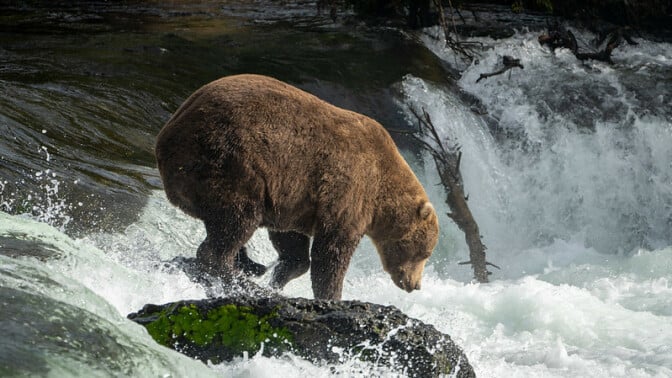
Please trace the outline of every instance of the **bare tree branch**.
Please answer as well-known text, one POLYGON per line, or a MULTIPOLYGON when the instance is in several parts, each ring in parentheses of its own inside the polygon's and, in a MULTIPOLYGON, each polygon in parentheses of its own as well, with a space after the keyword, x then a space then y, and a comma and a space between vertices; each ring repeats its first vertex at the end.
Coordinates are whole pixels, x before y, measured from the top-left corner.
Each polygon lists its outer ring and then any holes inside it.
POLYGON ((488 282, 488 277, 491 273, 487 270, 487 265, 498 267, 486 261, 486 246, 483 244, 478 226, 467 204, 467 198, 464 193, 462 177, 460 171, 460 166, 462 155, 459 145, 453 143, 446 146, 447 141, 442 140, 428 113, 423 109, 420 115, 414 108, 409 109, 418 121, 418 132, 412 136, 429 151, 435 162, 441 181, 447 192, 446 202, 452 211, 447 214, 465 234, 465 238, 470 252, 470 260, 464 264, 472 265, 475 277, 478 281, 483 283, 488 282))
POLYGON ((593 52, 583 52, 579 51, 578 44, 575 36, 570 30, 563 28, 559 25, 549 26, 549 30, 547 34, 542 34, 537 38, 540 44, 549 46, 553 52, 558 48, 567 48, 574 54, 576 58, 582 61, 588 59, 606 62, 606 63, 613 64, 611 57, 613 50, 621 44, 623 40, 631 44, 636 44, 628 30, 620 28, 612 31, 608 34, 604 35, 600 40, 600 44, 608 38, 606 46, 601 51, 593 52))
POLYGON ((513 68, 519 68, 524 69, 523 65, 520 63, 520 59, 516 59, 512 57, 505 55, 503 58, 504 67, 497 71, 490 73, 486 73, 480 74, 479 78, 476 81, 476 83, 480 82, 483 79, 493 76, 499 75, 513 68))
MULTIPOLYGON (((474 54, 468 46, 474 43, 465 43, 461 42, 456 38, 452 37, 450 28, 446 19, 445 14, 441 0, 433 0, 434 4, 438 10, 439 16, 439 22, 444 34, 447 47, 466 58, 470 60, 474 60, 474 54)), ((454 17, 453 15, 454 9, 452 5, 452 1, 449 0, 449 5, 451 9, 451 18, 454 34, 457 37, 457 31, 454 17)))

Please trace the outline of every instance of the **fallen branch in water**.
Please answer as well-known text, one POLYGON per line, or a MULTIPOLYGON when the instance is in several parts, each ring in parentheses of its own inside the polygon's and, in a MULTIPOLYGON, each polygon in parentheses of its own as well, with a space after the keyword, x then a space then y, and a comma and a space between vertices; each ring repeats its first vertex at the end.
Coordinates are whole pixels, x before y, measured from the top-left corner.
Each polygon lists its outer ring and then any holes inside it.
MULTIPOLYGON (((473 264, 471 260, 467 260, 469 261, 459 262, 458 265, 471 265, 473 264)), ((499 266, 492 263, 486 261, 486 265, 492 266, 498 269, 502 269, 499 266)))
MULTIPOLYGON (((456 38, 452 37, 450 28, 446 19, 445 14, 441 0, 433 0, 435 6, 438 10, 439 18, 439 23, 443 31, 446 44, 449 48, 466 59, 470 60, 474 60, 474 53, 469 46, 475 44, 468 42, 461 42, 456 38)), ((449 4, 451 11, 451 23, 453 27, 452 35, 453 33, 457 37, 457 30, 455 25, 454 14, 455 9, 452 4, 452 1, 449 0, 449 4)))
POLYGON ((617 29, 603 36, 600 40, 599 44, 607 40, 606 46, 602 50, 595 52, 580 52, 576 38, 573 33, 569 30, 557 25, 549 29, 548 33, 540 35, 538 38, 539 44, 549 46, 553 52, 558 48, 567 48, 574 54, 576 58, 582 61, 590 59, 613 64, 611 57, 613 50, 621 44, 624 40, 629 44, 634 45, 638 44, 632 38, 628 30, 622 29, 617 29))
POLYGON ((462 176, 460 170, 460 164, 462 155, 459 145, 454 144, 447 147, 444 144, 431 120, 429 115, 423 108, 421 116, 415 109, 409 109, 418 121, 418 131, 412 136, 423 145, 431 154, 435 162, 441 181, 447 192, 446 202, 452 212, 447 214, 465 234, 465 238, 470 252, 470 260, 464 264, 472 265, 475 278, 482 283, 488 282, 488 276, 492 273, 487 270, 487 265, 498 267, 486 261, 486 247, 482 241, 478 226, 467 204, 467 198, 464 193, 462 176))
POLYGON ((520 63, 520 59, 516 59, 512 57, 506 55, 503 57, 503 61, 504 67, 497 71, 490 73, 486 73, 480 74, 479 78, 476 81, 476 83, 480 82, 483 79, 493 76, 500 75, 513 68, 517 68, 524 69, 523 65, 520 63))

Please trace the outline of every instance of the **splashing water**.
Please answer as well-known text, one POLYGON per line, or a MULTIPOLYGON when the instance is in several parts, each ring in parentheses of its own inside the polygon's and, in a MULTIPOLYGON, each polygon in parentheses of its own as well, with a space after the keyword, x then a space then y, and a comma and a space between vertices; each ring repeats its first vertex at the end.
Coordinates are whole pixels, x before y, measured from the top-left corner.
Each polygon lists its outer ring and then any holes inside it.
MULTIPOLYGON (((342 297, 392 305, 450 335, 464 349, 479 377, 672 377, 672 287, 668 276, 672 268, 672 165, 671 87, 658 84, 672 70, 672 46, 646 42, 615 52, 616 67, 595 63, 578 63, 565 50, 552 54, 537 45, 533 33, 521 33, 503 40, 478 39, 487 45, 478 65, 468 65, 457 85, 487 108, 488 116, 477 114, 453 90, 409 75, 402 80, 400 105, 426 109, 443 135, 463 146, 462 170, 469 202, 488 249, 489 259, 502 266, 489 285, 471 283, 471 271, 455 264, 468 256, 461 232, 445 217, 444 193, 428 155, 415 168, 441 216, 441 241, 425 272, 422 290, 409 294, 398 289, 382 269, 374 247, 365 238, 352 259, 342 297), (520 57, 526 69, 475 83, 480 73, 492 71, 504 54, 520 57)), ((145 304, 206 297, 205 289, 166 262, 177 256, 193 256, 204 235, 203 225, 170 205, 161 191, 152 192, 137 221, 119 232, 97 232, 75 239, 63 233, 71 204, 59 198, 60 176, 43 169, 29 176, 42 182, 40 193, 5 193, 6 181, 0 183, 2 209, 23 215, 0 214, 0 302, 21 312, 0 312, 1 329, 15 332, 5 337, 22 343, 0 342, 0 367, 9 366, 17 371, 58 375, 193 376, 273 377, 278 376, 401 376, 382 367, 359 362, 343 350, 343 363, 335 365, 312 364, 290 354, 277 359, 245 354, 229 363, 208 366, 156 345, 143 329, 124 318, 145 304)), ((253 258, 269 266, 277 257, 263 229, 255 234, 248 247, 253 258)), ((283 295, 313 297, 308 274, 287 284, 283 295)), ((428 47, 452 64, 439 42, 427 39, 428 47)), ((59 159, 42 150, 51 165, 59 159)), ((268 274, 257 282, 267 284, 268 274)))
MULTIPOLYGON (((412 302, 410 313, 460 335, 480 376, 669 376, 672 372, 672 349, 668 346, 672 337, 669 272, 672 267, 672 126, 669 113, 672 89, 655 84, 660 77, 669 77, 672 46, 644 41, 638 46, 625 49, 615 56, 616 68, 595 62, 581 63, 565 50, 554 55, 537 44, 535 33, 520 33, 506 40, 474 39, 488 46, 478 64, 467 66, 457 85, 480 101, 489 113, 486 118, 475 115, 453 92, 411 76, 404 78, 402 104, 427 110, 442 136, 462 146, 462 170, 469 202, 487 245, 489 261, 504 262, 490 285, 462 285, 447 279, 423 284, 423 290, 440 297, 447 307, 438 315, 432 305, 412 302), (525 69, 475 83, 480 73, 494 71, 504 54, 520 58, 525 69), (434 283, 443 289, 434 293, 434 283)), ((437 41, 426 39, 427 46, 450 63, 456 61, 437 41)), ((439 277, 465 277, 455 267, 440 266, 439 277)), ((439 182, 431 172, 425 182, 439 182)), ((464 237, 452 229, 448 238, 464 237)), ((457 259, 449 254, 446 266, 457 259)))
MULTIPOLYGON (((478 41, 490 47, 479 61, 466 69, 458 84, 482 102, 489 112, 490 122, 476 116, 449 92, 413 77, 406 78, 403 87, 411 106, 426 108, 444 135, 463 146, 465 182, 477 220, 485 226, 483 233, 489 245, 504 250, 515 250, 551 244, 558 239, 577 239, 602 253, 628 253, 639 248, 657 248, 669 245, 672 220, 672 127, 669 106, 672 96, 669 87, 662 90, 653 84, 671 68, 669 61, 661 57, 672 53, 671 45, 643 43, 628 54, 622 51, 616 56, 617 68, 595 62, 581 63, 565 50, 560 50, 554 55, 538 44, 534 33, 522 33, 502 42, 484 39, 478 41), (481 73, 494 70, 504 55, 518 56, 526 69, 474 83, 481 73), (631 76, 645 74, 654 89, 640 83, 634 86, 631 76), (666 105, 641 101, 648 97, 662 98, 666 105), (652 63, 643 64, 641 56, 651 57, 652 63)), ((443 50, 437 42, 429 45, 441 56, 443 50)))
MULTIPOLYGON (((0 211, 19 213, 36 220, 57 227, 63 232, 71 220, 70 211, 74 206, 66 201, 59 193, 61 182, 56 172, 48 169, 36 171, 27 178, 35 184, 30 187, 38 189, 26 189, 26 178, 13 184, 18 188, 16 192, 4 193, 8 183, 8 180, 0 181, 0 211)), ((37 150, 40 155, 44 154, 44 160, 49 164, 58 164, 52 161, 52 157, 46 146, 42 146, 37 150)), ((76 206, 82 206, 79 202, 76 206)))

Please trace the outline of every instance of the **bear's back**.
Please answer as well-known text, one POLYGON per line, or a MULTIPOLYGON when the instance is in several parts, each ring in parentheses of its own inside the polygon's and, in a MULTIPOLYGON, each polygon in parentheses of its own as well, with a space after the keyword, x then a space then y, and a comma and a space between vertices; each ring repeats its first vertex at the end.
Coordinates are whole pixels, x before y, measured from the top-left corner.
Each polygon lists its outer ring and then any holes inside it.
POLYGON ((306 92, 275 79, 260 75, 244 74, 221 78, 200 88, 182 105, 164 127, 158 137, 157 150, 167 145, 170 149, 177 142, 208 150, 216 150, 218 155, 223 158, 234 157, 247 159, 251 163, 258 160, 264 160, 269 164, 280 164, 303 165, 303 169, 317 161, 327 164, 330 159, 356 159, 358 155, 371 155, 363 158, 374 159, 386 154, 385 159, 393 158, 397 151, 393 141, 381 125, 366 116, 336 107, 306 92), (169 143, 161 141, 167 139, 174 140, 169 143))
POLYGON ((361 193, 361 198, 352 198, 353 204, 369 201, 377 195, 376 191, 394 176, 401 182, 415 181, 414 177, 389 135, 380 124, 367 117, 332 105, 304 91, 269 77, 245 74, 221 78, 200 88, 182 105, 164 127, 158 137, 156 151, 160 171, 170 200, 195 216, 201 206, 193 203, 195 197, 207 197, 209 193, 198 193, 204 182, 216 178, 221 186, 254 188, 267 206, 264 224, 278 228, 295 227, 299 223, 311 224, 309 209, 316 209, 320 201, 334 201, 322 196, 327 185, 333 193, 361 193), (193 167, 193 174, 186 172, 193 167))
POLYGON ((311 94, 273 78, 251 74, 244 74, 221 78, 201 88, 204 93, 198 103, 213 110, 206 113, 214 115, 218 113, 230 118, 227 126, 241 128, 238 135, 251 134, 264 134, 269 136, 269 142, 275 141, 284 145, 289 142, 307 141, 314 143, 322 143, 340 138, 363 137, 383 127, 375 123, 363 123, 364 116, 332 105, 311 94))

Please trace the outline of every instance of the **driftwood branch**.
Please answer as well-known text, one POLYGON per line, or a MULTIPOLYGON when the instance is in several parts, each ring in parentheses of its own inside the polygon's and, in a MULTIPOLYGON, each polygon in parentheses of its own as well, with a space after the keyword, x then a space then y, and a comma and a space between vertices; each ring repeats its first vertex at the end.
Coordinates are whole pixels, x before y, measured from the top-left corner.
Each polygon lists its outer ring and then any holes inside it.
POLYGON ((621 29, 617 29, 602 37, 599 42, 600 45, 606 40, 606 45, 602 50, 594 52, 585 52, 579 51, 577 40, 573 33, 569 30, 557 25, 549 29, 548 33, 540 35, 538 38, 540 44, 548 46, 553 51, 558 48, 567 48, 574 54, 576 58, 582 61, 590 59, 613 64, 611 57, 612 51, 624 41, 630 44, 638 44, 632 38, 628 30, 621 29))
POLYGON ((436 128, 433 124, 428 113, 423 109, 421 115, 413 108, 409 109, 418 121, 418 132, 413 135, 431 154, 435 162, 441 181, 447 192, 446 202, 451 210, 451 213, 447 214, 465 234, 465 238, 470 252, 470 259, 468 263, 472 265, 475 277, 478 281, 483 283, 488 282, 488 277, 491 273, 487 269, 487 265, 496 266, 486 261, 486 246, 483 244, 478 226, 467 204, 467 197, 464 193, 463 182, 460 170, 460 166, 462 154, 459 145, 455 144, 446 145, 445 141, 440 138, 436 128))
MULTIPOLYGON (((471 265, 472 263, 472 261, 470 259, 469 261, 459 262, 458 265, 471 265)), ((488 262, 486 260, 486 265, 492 266, 498 269, 502 269, 497 265, 493 264, 494 263, 488 262)))
POLYGON ((520 63, 520 59, 516 59, 512 57, 505 55, 503 58, 503 68, 494 72, 490 73, 486 73, 480 74, 479 78, 476 81, 476 83, 480 82, 483 79, 493 76, 500 75, 513 68, 517 68, 524 69, 524 66, 520 63))

